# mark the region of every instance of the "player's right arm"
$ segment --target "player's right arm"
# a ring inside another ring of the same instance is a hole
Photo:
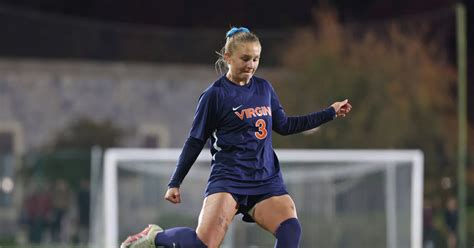
[[[189,137],[186,141],[183,148],[176,167],[171,177],[170,181],[168,185],[168,189],[165,195],[165,199],[175,204],[181,202],[179,191],[179,187],[192,166],[199,155],[204,146],[205,142],[201,140],[191,137]]]
[[[184,145],[175,170],[172,175],[169,183],[167,192],[165,194],[165,199],[175,204],[181,202],[179,188],[182,182],[199,155],[204,146],[207,139],[208,139],[215,127],[217,111],[217,98],[216,93],[212,88],[208,88],[200,97],[198,105],[195,114],[190,134]]]

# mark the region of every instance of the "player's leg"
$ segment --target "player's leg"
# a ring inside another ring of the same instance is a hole
[[[274,234],[277,240],[275,244],[275,248],[288,248],[299,247],[299,243],[301,235],[301,227],[297,218],[296,208],[291,196],[287,195],[275,196],[266,199],[256,204],[253,213],[253,217],[256,223],[266,230]]]
[[[218,247],[223,240],[226,232],[237,210],[237,204],[231,194],[227,193],[214,193],[205,198],[203,204],[199,217],[198,226],[196,231],[189,228],[173,228],[157,234],[155,241],[155,244],[159,246],[172,247],[188,247],[199,248],[203,247],[214,248]]]
[[[151,225],[140,233],[129,237],[122,244],[121,248],[151,248],[156,246],[160,247],[185,248],[189,247],[198,248],[211,248],[218,247],[224,238],[226,232],[237,210],[237,204],[231,194],[227,193],[215,193],[205,198],[199,218],[198,226],[196,230],[186,227],[179,227],[163,230],[155,225]]]
[[[228,228],[232,221],[238,209],[236,201],[230,193],[214,193],[205,198],[199,218],[198,226],[196,232],[199,238],[210,248],[215,248],[219,246],[223,240]]]

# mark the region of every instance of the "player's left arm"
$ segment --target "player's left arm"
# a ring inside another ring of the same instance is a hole
[[[274,90],[272,88],[272,97],[271,101],[272,107],[272,116],[273,130],[278,133],[282,135],[288,135],[297,133],[309,130],[319,126],[340,116],[345,117],[351,110],[352,106],[347,99],[343,101],[333,103],[332,105],[327,108],[320,111],[301,116],[288,117],[284,111]]]
[[[320,111],[301,116],[295,116],[287,117],[283,109],[279,109],[275,111],[272,111],[272,116],[273,130],[278,133],[282,135],[289,135],[298,133],[312,129],[317,127],[336,118],[337,114],[333,106],[327,108]]]

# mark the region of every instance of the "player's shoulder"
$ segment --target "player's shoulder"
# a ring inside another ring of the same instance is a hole
[[[273,89],[273,87],[271,83],[267,80],[263,78],[259,77],[258,77],[254,75],[253,78],[254,82],[258,85],[263,85],[261,86],[267,87],[271,89]]]
[[[255,83],[264,84],[269,84],[268,80],[265,79],[254,75],[253,74],[252,79],[253,79]]]
[[[212,83],[202,92],[201,97],[205,96],[206,97],[216,97],[222,89],[223,85],[222,80],[222,78],[220,78],[218,79]]]
[[[208,88],[210,90],[217,91],[223,88],[224,84],[224,76],[222,76],[220,77],[213,82]]]

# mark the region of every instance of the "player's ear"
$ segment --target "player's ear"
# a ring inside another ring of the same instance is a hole
[[[223,57],[227,64],[230,64],[230,60],[231,54],[229,52],[225,52]]]

